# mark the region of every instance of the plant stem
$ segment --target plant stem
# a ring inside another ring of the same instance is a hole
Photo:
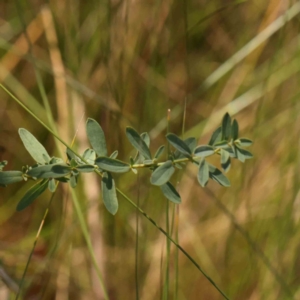
[[[229,300],[228,296],[221,290],[218,286],[204,271],[199,265],[188,253],[188,252],[183,249],[176,241],[172,239],[172,237],[168,235],[166,231],[156,224],[156,223],[152,218],[148,216],[146,212],[145,212],[139,207],[126,195],[120,190],[116,187],[117,192],[135,208],[159,230],[179,249],[192,263],[204,276],[219,292],[226,300]]]

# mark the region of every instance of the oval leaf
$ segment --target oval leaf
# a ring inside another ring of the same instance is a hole
[[[227,140],[228,140],[231,134],[231,118],[229,114],[227,113],[226,113],[223,118],[222,123],[222,139]]]
[[[88,138],[93,149],[94,149],[98,156],[107,156],[107,150],[105,136],[103,131],[99,123],[95,120],[91,118],[88,118],[86,125],[86,130]]]
[[[102,179],[101,183],[102,197],[104,204],[107,209],[111,214],[115,215],[118,209],[118,201],[116,193],[115,184],[113,179],[110,173],[105,173]]]
[[[26,173],[32,177],[39,178],[56,178],[63,177],[69,174],[71,170],[71,169],[68,165],[64,164],[56,164],[52,165],[48,165],[40,166],[33,168]]]
[[[201,145],[196,148],[195,147],[194,154],[195,156],[200,157],[206,157],[211,155],[214,154],[214,148],[212,146],[206,145]]]
[[[92,165],[87,165],[87,164],[85,165],[77,166],[76,168],[79,172],[84,173],[90,173],[94,171],[95,169],[96,168]]]
[[[220,141],[221,141],[222,133],[222,127],[218,127],[214,132],[212,135],[210,140],[208,144],[212,146],[216,143]]]
[[[69,182],[71,187],[74,188],[77,186],[78,176],[72,175],[70,178]]]
[[[48,153],[44,147],[30,132],[23,128],[20,128],[18,132],[19,132],[20,137],[26,149],[35,161],[41,164],[49,163],[50,159],[50,157]]]
[[[181,202],[181,198],[179,194],[176,190],[174,186],[169,182],[166,183],[160,186],[160,188],[162,191],[165,197],[169,200],[176,204],[180,204]]]
[[[186,139],[185,138],[184,142],[189,148],[191,150],[191,154],[193,152],[195,147],[196,147],[197,143],[197,142],[196,138],[192,137],[190,137]],[[174,154],[174,157],[177,159],[186,157],[184,155],[177,150],[176,150]]]
[[[175,170],[175,169],[171,160],[169,160],[154,170],[149,181],[154,185],[160,186],[164,184],[170,179],[173,174]]]
[[[118,150],[115,150],[110,156],[110,158],[115,159],[117,158],[118,154]]]
[[[19,211],[23,210],[24,209],[29,206],[32,202],[46,190],[48,185],[48,180],[43,180],[29,189],[18,204],[16,210]]]
[[[147,145],[143,139],[133,128],[129,127],[127,127],[126,130],[126,135],[129,141],[136,150],[140,152],[140,154],[146,158],[147,159],[151,159],[151,154],[149,149]]]
[[[232,124],[231,131],[232,139],[235,140],[238,138],[238,134],[239,130],[238,122],[234,119]]]
[[[218,169],[214,166],[210,164],[209,165],[209,174],[210,178],[217,182],[221,185],[227,187],[229,187],[230,186],[230,182],[228,178]]]
[[[209,168],[207,163],[205,159],[202,158],[199,164],[198,174],[197,179],[198,177],[198,181],[202,187],[205,187],[209,179]]]
[[[121,161],[107,157],[99,157],[95,160],[95,164],[100,168],[106,171],[118,173],[122,173],[127,172],[130,170],[130,165]]]
[[[183,140],[182,140],[176,135],[172,133],[170,133],[166,135],[166,137],[171,145],[177,150],[183,154],[187,156],[190,156],[192,152],[190,149]]]
[[[54,179],[53,178],[49,180],[48,183],[48,188],[50,192],[54,193],[56,189],[56,184]]]
[[[226,151],[223,149],[221,149],[221,165],[224,171],[227,172],[229,171],[231,165],[230,162],[230,153]]]
[[[96,154],[95,150],[91,149],[86,149],[83,154],[82,157],[89,163],[87,164],[91,164],[93,165],[96,158]]]
[[[239,153],[241,153],[244,157],[245,160],[248,159],[254,158],[253,157],[252,153],[244,149],[242,149],[238,147],[235,147],[238,149]]]
[[[148,148],[150,147],[150,137],[148,133],[146,132],[145,132],[140,135],[141,137],[144,141]]]
[[[23,179],[22,174],[24,174],[20,171],[0,171],[0,185],[5,185],[22,181]]]
[[[235,141],[236,142],[237,142],[239,146],[243,147],[247,147],[252,145],[253,143],[253,141],[249,139],[245,138],[241,138]]]
[[[163,152],[165,148],[165,146],[163,145],[159,147],[155,154],[154,158],[157,159],[158,159]]]

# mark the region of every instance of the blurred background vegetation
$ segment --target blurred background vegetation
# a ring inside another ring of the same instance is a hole
[[[229,175],[232,186],[226,189],[211,181],[206,189],[202,189],[197,182],[193,165],[177,173],[177,186],[183,200],[179,208],[179,242],[231,299],[293,299],[300,299],[300,232],[299,227],[300,209],[299,178],[300,84],[299,76],[300,66],[300,2],[283,0],[226,1],[222,0],[138,0],[66,1],[52,0],[1,1],[0,6],[0,81],[48,125],[51,113],[60,135],[69,145],[76,135],[74,146],[81,154],[88,145],[84,127],[87,116],[95,118],[101,125],[106,135],[109,153],[117,149],[121,160],[127,160],[134,153],[125,135],[125,126],[132,126],[140,132],[149,131],[153,151],[165,142],[167,109],[171,109],[170,131],[180,135],[183,130],[183,115],[186,110],[184,137],[195,136],[200,144],[206,143],[226,111],[239,120],[241,135],[255,140],[251,150],[255,157],[243,164],[235,160]],[[104,299],[71,199],[72,195],[67,185],[59,185],[25,277],[25,299]],[[92,173],[82,176],[76,192],[86,219],[96,256],[110,299],[135,299],[136,289],[135,277],[136,211],[120,196],[117,216],[111,216],[105,209],[100,198],[99,180]],[[31,183],[19,183],[0,190],[0,271],[10,277],[0,289],[0,299],[14,299],[15,284],[19,283],[50,197],[49,191],[23,212],[15,212],[16,205]],[[33,133],[53,156],[64,150],[44,128],[1,90],[0,95],[0,160],[9,160],[7,170],[34,164],[18,137],[18,128],[23,127]],[[139,295],[141,300],[162,299],[165,259],[165,237],[140,214],[138,262]],[[116,181],[117,186],[160,224],[164,228],[166,202],[159,189],[149,185],[149,173],[146,169],[137,176],[133,174],[119,175]],[[180,252],[179,267],[178,299],[224,299],[206,279]],[[175,299],[175,247],[171,246],[170,281],[169,299]]]

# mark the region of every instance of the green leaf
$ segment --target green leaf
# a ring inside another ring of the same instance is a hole
[[[148,165],[152,165],[154,163],[153,160],[145,160],[144,159],[143,164]]]
[[[105,136],[103,131],[101,127],[97,121],[93,119],[89,118],[88,119],[86,125],[86,130],[88,138],[93,149],[94,149],[98,156],[107,156],[107,150]]]
[[[0,163],[0,170],[1,172],[6,165],[7,165],[7,161],[3,161],[1,162]]]
[[[209,167],[205,159],[203,158],[202,158],[199,164],[198,174],[197,179],[198,177],[198,181],[202,187],[205,187],[209,179]]]
[[[221,185],[227,187],[231,186],[230,185],[230,182],[228,178],[218,169],[214,166],[210,164],[208,164],[209,166],[209,174],[210,178],[217,182]]]
[[[54,157],[52,157],[49,163],[50,164],[64,163],[64,160],[60,158]]]
[[[171,145],[177,150],[183,154],[187,156],[190,156],[192,152],[185,142],[176,135],[172,133],[170,133],[166,135],[166,137]]]
[[[99,157],[95,160],[95,164],[100,168],[103,170],[111,172],[120,173],[128,172],[130,169],[130,165],[119,160],[114,159],[107,157]]]
[[[227,172],[229,171],[231,165],[230,162],[230,156],[229,152],[225,151],[227,150],[221,149],[221,165],[224,171]]]
[[[224,140],[220,141],[219,142],[214,144],[214,147],[217,148],[227,148],[228,146],[228,142]]]
[[[19,128],[19,134],[22,141],[26,149],[35,161],[41,164],[49,163],[50,159],[50,157],[48,153],[44,147],[30,132],[23,128]]]
[[[195,147],[196,147],[197,143],[197,142],[196,138],[192,137],[191,137],[184,139],[184,143],[188,146],[191,151],[191,153],[193,152]],[[184,155],[177,150],[176,150],[174,154],[174,157],[177,159],[186,157]]]
[[[180,204],[181,202],[181,198],[179,194],[176,190],[174,186],[169,182],[166,183],[160,186],[160,188],[166,198],[176,204]]]
[[[73,159],[77,162],[81,162],[81,159],[74,154],[68,147],[66,150],[66,153],[69,161],[71,161]]]
[[[243,163],[244,163],[246,158],[245,157],[242,151],[242,149],[241,149],[235,145],[234,148],[235,150],[235,154],[238,160],[239,160]]]
[[[239,145],[237,146],[246,147],[251,146],[253,143],[253,141],[249,139],[245,138],[239,138],[241,139],[237,139],[235,142]]]
[[[117,158],[118,154],[118,150],[115,150],[110,156],[110,158],[115,159]]]
[[[235,140],[238,138],[238,134],[239,130],[238,122],[234,119],[232,124],[231,131],[232,139]]]
[[[53,165],[47,165],[35,167],[29,170],[27,173],[29,176],[37,178],[56,178],[63,177],[71,173],[71,169],[68,165],[64,164],[55,164]]]
[[[150,137],[148,133],[146,132],[145,132],[140,135],[141,137],[144,141],[148,148],[150,147]]]
[[[22,172],[20,171],[1,171],[0,174],[0,185],[5,185],[22,181],[23,179]]]
[[[102,197],[104,204],[107,209],[111,214],[115,215],[118,209],[118,201],[116,193],[115,185],[114,180],[111,175],[110,173],[105,173],[102,179],[101,184],[102,193]]]
[[[78,166],[76,168],[79,172],[84,173],[89,173],[94,172],[95,168],[93,165],[86,165],[88,164],[84,165]]]
[[[48,183],[48,188],[50,191],[50,192],[54,193],[56,189],[56,184],[54,179],[53,178],[49,180]]]
[[[169,160],[154,170],[149,181],[154,185],[160,186],[166,183],[170,179],[173,174],[175,170],[175,169],[171,160]]]
[[[221,126],[217,128],[212,135],[210,140],[208,144],[212,146],[216,143],[220,141],[221,141],[222,133],[222,128]]]
[[[214,154],[214,148],[212,146],[206,145],[201,145],[197,147],[196,147],[194,151],[194,155],[198,157],[206,157],[211,155]]]
[[[155,159],[158,159],[163,152],[165,148],[165,146],[163,145],[159,147],[154,156]]]
[[[253,158],[253,157],[252,153],[244,149],[242,149],[238,147],[236,147],[239,151],[244,157],[245,159],[249,159]]]
[[[91,149],[86,149],[83,154],[82,156],[88,163],[89,164],[93,165],[96,158],[96,154],[95,150]]]
[[[223,118],[222,123],[222,139],[227,140],[228,140],[231,134],[231,118],[229,114],[227,113],[226,113]]]
[[[24,209],[29,206],[32,202],[46,190],[48,185],[48,180],[43,180],[29,189],[18,204],[16,210],[19,211],[23,210]]]
[[[72,175],[70,177],[70,181],[69,182],[71,187],[74,188],[77,186],[78,176]]]
[[[129,141],[136,150],[140,152],[140,154],[146,158],[147,159],[151,159],[151,154],[149,149],[147,145],[143,139],[141,137],[133,128],[129,127],[127,127],[126,130],[126,135]]]
[[[56,178],[56,180],[60,182],[65,183],[69,182],[70,179],[67,177],[59,177],[61,178]]]

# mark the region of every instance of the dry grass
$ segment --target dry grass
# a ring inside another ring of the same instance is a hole
[[[183,1],[128,0],[120,1],[50,1],[47,7],[45,0],[22,2],[23,25],[14,1],[0,1],[0,82],[10,89],[36,114],[47,123],[51,111],[61,137],[70,144],[76,133],[75,146],[80,152],[88,145],[83,129],[86,116],[97,119],[106,133],[109,152],[119,149],[120,159],[128,160],[131,148],[125,137],[125,126],[130,125],[141,131],[151,132],[153,151],[165,141],[165,118],[168,107],[172,110],[171,132],[181,134],[184,102],[187,98],[186,136],[196,136],[201,144],[206,142],[225,111],[230,111],[240,122],[242,135],[252,138],[255,142],[252,148],[255,158],[242,165],[235,161],[229,176],[233,186],[226,190],[211,181],[207,190],[200,188],[194,177],[195,170],[192,166],[180,174],[178,187],[183,199],[180,206],[179,237],[180,243],[232,299],[290,299],[258,252],[263,252],[294,295],[294,299],[300,299],[299,278],[299,228],[300,204],[299,188],[300,178],[299,133],[300,129],[299,74],[300,69],[299,2],[278,0],[262,1],[249,1],[238,4],[218,0],[210,1],[187,0]],[[68,188],[59,186],[31,262],[25,283],[26,293],[25,299],[102,299],[102,294],[72,205]],[[75,191],[88,221],[91,238],[110,299],[135,299],[135,211],[120,197],[119,211],[114,218],[103,207],[99,194],[99,184],[94,176],[86,176]],[[0,248],[1,266],[12,282],[19,282],[50,195],[47,193],[22,213],[15,212],[15,205],[29,186],[16,185],[0,190]],[[32,164],[16,132],[19,127],[27,128],[42,142],[51,154],[58,155],[59,151],[52,136],[0,90],[0,160],[9,160],[8,169],[19,169],[21,165]],[[160,299],[162,291],[161,280],[161,262],[165,257],[165,239],[145,218],[140,217],[139,275],[140,300]],[[156,188],[149,186],[149,174],[141,171],[139,183],[133,174],[118,176],[117,186],[136,201],[138,187],[141,207],[164,228],[165,200]],[[179,259],[179,300],[190,299],[216,300],[222,298],[213,287],[181,253]],[[34,71],[35,66],[39,71],[50,106],[45,108]],[[175,269],[174,262],[175,248],[171,247],[171,278],[170,299],[173,299]],[[13,299],[13,289],[9,284],[0,288],[0,299]],[[243,229],[249,235],[251,242],[236,227]],[[30,47],[24,33],[24,26],[31,43]],[[231,218],[223,207],[233,214]]]

